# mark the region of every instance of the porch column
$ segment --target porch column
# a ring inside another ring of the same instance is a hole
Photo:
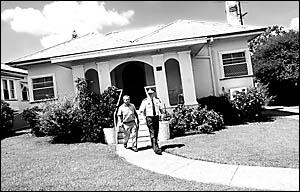
[[[185,105],[193,105],[197,104],[196,97],[196,92],[195,88],[193,71],[190,53],[190,51],[183,51],[181,52],[177,52],[179,60],[180,71],[182,83],[184,100]]]
[[[98,62],[97,65],[98,72],[98,76],[100,88],[100,92],[103,93],[105,89],[107,89],[110,85],[111,87],[111,80],[110,75],[109,66],[108,62]]]
[[[163,104],[167,107],[171,106],[170,105],[169,101],[167,84],[166,77],[165,68],[164,63],[163,54],[158,54],[160,55],[152,55],[153,67],[156,89],[157,95],[161,100]],[[157,70],[157,67],[161,67],[161,70]]]
[[[76,95],[77,91],[76,84],[75,82],[77,79],[78,78],[82,78],[86,77],[84,75],[84,69],[83,65],[74,65],[76,66],[72,66],[72,71],[73,79],[74,91]]]

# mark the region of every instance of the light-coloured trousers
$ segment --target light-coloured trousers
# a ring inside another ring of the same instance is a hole
[[[127,144],[130,137],[130,134],[132,134],[132,147],[133,147],[137,148],[137,144],[138,130],[138,126],[137,126],[135,121],[133,121],[129,123],[125,123],[123,124],[124,132],[124,139],[125,141],[123,142]]]

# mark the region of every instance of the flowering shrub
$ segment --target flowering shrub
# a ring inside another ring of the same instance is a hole
[[[183,135],[188,132],[210,133],[211,132],[222,128],[224,124],[223,119],[223,117],[214,111],[212,110],[207,110],[207,108],[202,108],[200,105],[196,108],[187,107],[183,105],[178,105],[173,111],[172,117],[170,121],[171,136],[174,137]]]
[[[173,111],[172,118],[171,116],[169,127],[170,125],[170,131],[171,129],[170,136],[173,137],[180,136],[186,134],[184,133],[190,129],[190,125],[192,121],[192,117],[191,115],[192,109],[185,106],[181,104],[180,104],[176,106],[176,107]]]
[[[222,128],[224,124],[222,115],[220,115],[216,112],[212,110],[207,110],[207,108],[206,107],[202,108],[201,106],[198,106],[198,108],[194,109],[192,113],[192,119],[193,119],[191,123],[191,129],[200,131],[202,133],[210,133],[210,132],[218,130]]]
[[[5,102],[6,101],[1,100],[1,137],[3,138],[7,136],[12,132],[11,128],[13,127],[14,114],[14,110],[10,107],[9,103]]]
[[[260,117],[263,107],[268,99],[268,98],[264,89],[260,87],[254,87],[249,89],[247,93],[241,92],[237,92],[232,102],[234,106],[241,121],[250,121],[255,120],[259,117]]]

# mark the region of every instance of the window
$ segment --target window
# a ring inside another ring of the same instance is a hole
[[[222,54],[222,59],[224,74],[225,77],[231,77],[244,75],[248,75],[248,71],[246,59],[245,54],[245,52],[236,52],[234,53]]]
[[[14,81],[12,80],[8,80],[4,79],[2,80],[3,88],[3,92],[4,100],[16,99],[15,94],[15,90]]]
[[[53,76],[45,76],[47,77],[36,78],[32,78],[33,95],[33,99],[36,100],[49,99],[54,98],[54,89]]]
[[[20,85],[21,85],[22,99],[24,101],[28,101],[28,88],[26,84],[21,82]]]

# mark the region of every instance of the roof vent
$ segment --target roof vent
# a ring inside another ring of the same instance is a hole
[[[76,37],[78,36],[75,30],[73,30],[72,37],[72,39],[78,38]]]

